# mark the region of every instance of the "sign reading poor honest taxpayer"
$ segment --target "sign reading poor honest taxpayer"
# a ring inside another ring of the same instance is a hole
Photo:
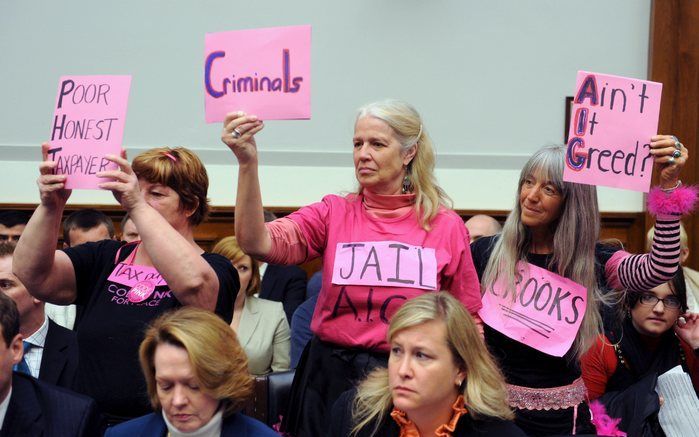
[[[515,279],[514,289],[508,289],[504,280],[500,279],[482,295],[482,306],[479,315],[485,324],[511,338],[547,354],[561,357],[571,348],[586,311],[587,292],[585,287],[568,279],[531,264],[520,261],[517,265]]]
[[[131,76],[64,76],[60,78],[55,111],[51,131],[48,159],[57,163],[55,170],[56,174],[67,175],[66,188],[99,189],[98,184],[105,181],[95,175],[101,171],[116,169],[117,165],[107,160],[105,156],[110,154],[118,156],[120,154],[126,115]]]
[[[657,133],[662,87],[659,83],[603,74],[579,71],[577,76],[576,87],[569,130],[564,181],[613,187],[645,192],[649,191],[653,164],[650,148],[651,137]]]
[[[309,119],[311,115],[310,98],[310,60],[311,26],[293,26],[233,31],[206,34],[205,41],[204,81],[205,95],[205,115],[207,123],[223,121],[227,113],[239,110],[256,115],[261,119]]]

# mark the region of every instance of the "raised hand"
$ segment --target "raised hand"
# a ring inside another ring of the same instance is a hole
[[[254,115],[248,115],[243,112],[239,111],[237,112],[229,113],[224,120],[221,140],[232,150],[240,164],[246,164],[256,159],[257,155],[256,143],[253,136],[264,128],[264,123]]]
[[[682,145],[676,137],[671,135],[656,135],[651,138],[651,155],[653,155],[655,163],[659,164],[660,174],[660,183],[662,188],[671,188],[676,186],[679,179],[679,175],[681,170],[688,158],[688,149]]]
[[[675,331],[677,335],[694,349],[699,348],[699,313],[687,313],[681,317],[685,320],[679,320],[675,328]]]
[[[39,167],[40,175],[37,180],[37,184],[39,188],[40,196],[40,201],[42,205],[53,208],[57,207],[62,209],[65,205],[73,190],[65,189],[65,183],[67,179],[67,175],[57,175],[53,174],[56,167],[57,163],[49,160],[48,154],[51,146],[48,142],[42,143],[42,162]]]
[[[119,169],[99,172],[98,171],[97,176],[103,178],[110,178],[114,180],[100,183],[99,187],[107,190],[111,190],[115,198],[127,212],[140,205],[146,205],[145,199],[141,192],[138,180],[130,164],[125,158],[112,155],[108,155],[104,158],[119,165]],[[121,155],[125,156],[123,151]]]

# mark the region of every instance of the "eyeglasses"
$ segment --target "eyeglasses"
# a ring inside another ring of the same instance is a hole
[[[681,306],[679,299],[674,296],[668,296],[663,299],[659,298],[652,294],[646,293],[642,293],[640,299],[640,303],[647,306],[656,306],[659,301],[662,301],[664,307],[670,309],[679,309]]]

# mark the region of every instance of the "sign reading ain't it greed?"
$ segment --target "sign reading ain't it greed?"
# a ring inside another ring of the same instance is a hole
[[[571,116],[564,174],[565,181],[594,185],[599,185],[648,192],[650,186],[653,162],[650,152],[650,138],[657,133],[662,87],[660,83],[583,71],[578,71],[576,89]]]
[[[205,95],[205,114],[207,123],[223,121],[227,113],[239,110],[256,115],[261,119],[309,119],[311,115],[310,98],[310,62],[311,26],[292,26],[232,31],[206,34],[205,41],[204,81]]]
[[[106,155],[120,155],[131,80],[131,76],[103,76],[65,76],[60,78],[55,112],[51,132],[48,159],[56,163],[55,174],[67,175],[65,188],[98,189],[98,184],[106,180],[95,176],[98,172],[117,168],[116,164],[106,159]]]
[[[587,291],[585,287],[568,279],[531,264],[520,261],[517,265],[515,279],[514,290],[509,290],[504,280],[499,279],[490,289],[486,289],[482,299],[482,306],[479,315],[485,324],[511,338],[547,354],[562,357],[572,346],[586,311]]]

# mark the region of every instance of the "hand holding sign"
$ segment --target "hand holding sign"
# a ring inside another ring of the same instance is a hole
[[[681,169],[684,165],[688,157],[688,151],[673,135],[657,135],[652,137],[650,145],[651,149],[650,152],[653,156],[656,163],[660,164],[660,183],[662,188],[672,188],[676,186]]]
[[[49,160],[49,150],[52,148],[48,142],[42,144],[42,155],[43,161],[40,165],[40,176],[37,180],[37,184],[40,192],[40,201],[42,205],[52,208],[57,208],[62,210],[71,194],[72,190],[65,189],[66,175],[57,175],[53,173],[58,163]]]
[[[238,160],[239,164],[246,164],[257,157],[257,149],[254,135],[264,128],[263,122],[254,115],[248,115],[241,111],[227,114],[223,124],[223,129],[221,139],[233,152]]]
[[[110,182],[101,182],[98,186],[102,189],[111,190],[115,198],[121,205],[128,212],[140,205],[146,205],[146,202],[141,191],[139,182],[129,162],[122,157],[118,157],[114,155],[106,155],[105,159],[118,165],[121,170],[110,170],[97,173],[97,176],[103,178],[110,178],[114,180]]]

